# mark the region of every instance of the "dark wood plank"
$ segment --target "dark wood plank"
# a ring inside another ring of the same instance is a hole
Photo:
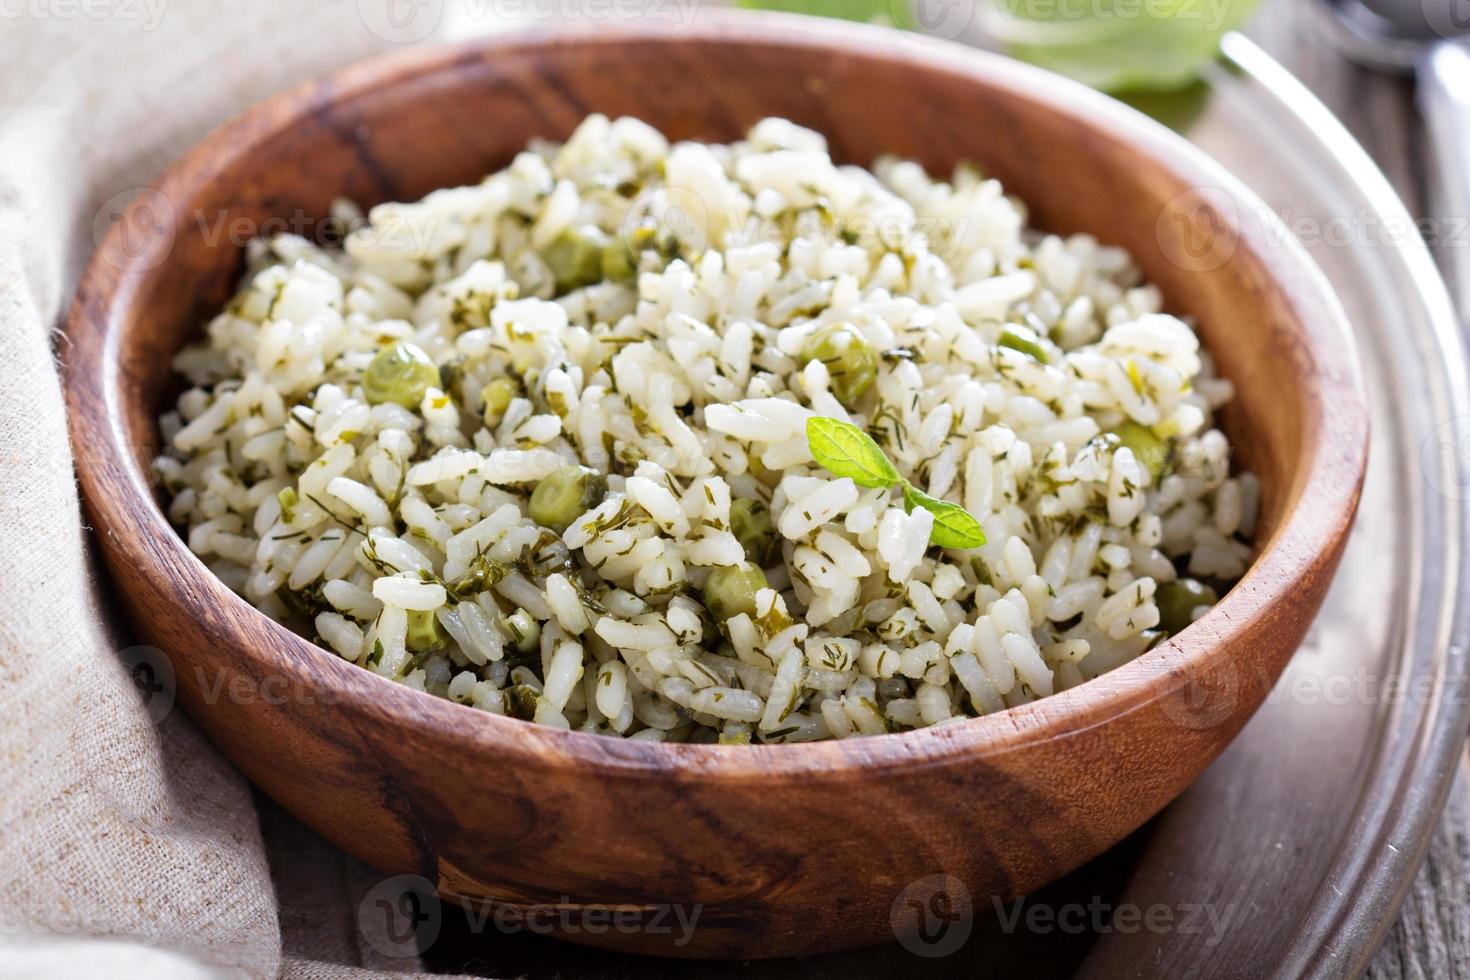
[[[1402,906],[1397,924],[1374,960],[1368,975],[1373,980],[1420,980],[1424,978],[1448,978],[1454,980],[1470,976],[1470,833],[1470,794],[1466,794],[1470,770],[1463,764],[1448,806],[1423,867],[1414,880]]]

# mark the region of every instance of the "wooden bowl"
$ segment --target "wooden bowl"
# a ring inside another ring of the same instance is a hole
[[[789,17],[703,13],[687,31],[636,23],[521,35],[370,61],[262,104],[220,129],[180,161],[117,222],[89,267],[70,317],[66,379],[81,482],[101,548],[142,634],[168,656],[187,712],[250,778],[321,834],[386,873],[421,873],[444,894],[567,911],[622,909],[644,928],[577,931],[569,938],[625,950],[705,957],[804,954],[879,942],[924,924],[915,910],[991,908],[991,897],[1019,895],[1075,868],[1140,826],[1187,786],[1250,717],[1299,643],[1327,587],[1352,519],[1366,462],[1367,416],[1353,348],[1340,308],[1319,273],[1254,197],[1180,138],[1114,102],[1048,74],[982,53],[865,28]],[[257,612],[208,573],[166,521],[148,462],[160,448],[155,418],[174,390],[168,359],[231,294],[243,265],[239,246],[219,240],[220,216],[250,228],[322,218],[338,194],[369,204],[478,180],[535,137],[564,137],[589,112],[638,115],[673,137],[730,140],[763,115],[783,115],[826,133],[837,157],[864,164],[889,151],[918,159],[937,174],[971,158],[1029,204],[1033,224],[1060,232],[1086,231],[1130,250],[1175,311],[1192,314],[1237,397],[1225,419],[1241,458],[1265,488],[1258,557],[1244,579],[1200,622],[1117,671],[1039,702],[939,729],[798,746],[658,745],[555,730],[477,711],[391,683],[301,639]],[[698,917],[691,942],[667,927],[670,904]]]

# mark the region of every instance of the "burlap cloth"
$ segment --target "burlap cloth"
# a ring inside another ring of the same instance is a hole
[[[420,38],[439,0],[0,0],[0,482],[0,976],[249,976],[344,977],[419,969],[418,960],[386,957],[362,937],[356,910],[377,877],[313,836],[281,811],[257,805],[249,785],[176,709],[154,724],[119,652],[139,642],[108,610],[108,582],[88,554],[56,362],[67,350],[59,325],[97,231],[115,202],[154,179],[170,160],[224,119],[265,96],[366,54]]]

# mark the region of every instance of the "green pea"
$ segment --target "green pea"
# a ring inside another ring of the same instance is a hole
[[[394,403],[410,409],[418,408],[426,392],[440,383],[439,370],[425,352],[414,344],[394,343],[383,348],[376,354],[363,375],[362,384],[365,397],[370,404]]]
[[[758,565],[763,563],[769,553],[774,539],[773,522],[768,508],[758,500],[744,498],[733,501],[730,508],[730,529],[743,548],[748,560]]]
[[[497,377],[489,382],[485,387],[482,394],[484,405],[483,417],[486,425],[495,425],[502,418],[511,401],[520,394],[520,386],[514,379],[507,377]]]
[[[998,346],[1012,349],[1027,355],[1042,364],[1049,364],[1049,356],[1036,333],[1027,327],[1013,324],[1005,328],[997,341]]]
[[[505,691],[504,702],[506,712],[509,716],[524,720],[533,720],[535,715],[539,696],[534,688],[525,684],[517,684]]]
[[[833,324],[819,330],[809,338],[802,352],[803,361],[820,360],[827,366],[833,393],[845,407],[852,408],[877,378],[878,358],[872,347],[856,328],[848,324]]]
[[[718,621],[724,621],[743,613],[754,618],[756,614],[756,595],[758,591],[769,586],[764,574],[758,566],[749,562],[734,566],[723,566],[713,569],[706,580],[703,592],[705,605]]]
[[[610,242],[609,236],[593,225],[566,228],[545,249],[543,257],[555,278],[557,293],[563,293],[599,282],[603,277],[603,255]]]
[[[1212,587],[1193,579],[1185,578],[1160,585],[1155,594],[1155,601],[1160,613],[1160,628],[1171,634],[1176,634],[1192,623],[1194,610],[1201,606],[1210,606],[1218,601],[1218,595]]]
[[[438,649],[446,643],[446,637],[433,611],[424,611],[417,610],[408,612],[408,623],[406,637],[406,645],[409,650],[416,653],[430,652]]]
[[[607,492],[606,480],[599,472],[588,467],[568,465],[560,468],[542,479],[532,493],[529,504],[529,517],[538,524],[561,533],[576,519],[602,502]]]
[[[624,283],[634,283],[637,279],[639,268],[639,258],[622,237],[614,237],[602,251],[600,260],[602,277],[609,281]]]
[[[1155,481],[1167,470],[1171,451],[1169,443],[1150,428],[1129,419],[1113,430],[1123,446],[1131,450],[1134,456],[1148,471]]]

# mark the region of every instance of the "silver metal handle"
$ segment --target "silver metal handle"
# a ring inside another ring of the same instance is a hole
[[[1432,181],[1431,212],[1440,223],[1436,241],[1429,242],[1436,248],[1463,323],[1470,327],[1470,46],[1450,41],[1438,43],[1427,51],[1418,69],[1418,99],[1430,142]]]

